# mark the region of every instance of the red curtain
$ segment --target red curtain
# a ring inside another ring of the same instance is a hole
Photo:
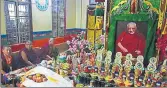
[[[95,0],[95,2],[105,2],[105,0]]]

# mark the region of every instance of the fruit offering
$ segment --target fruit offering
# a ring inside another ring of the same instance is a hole
[[[35,74],[27,76],[28,79],[29,77],[29,79],[34,81],[35,82],[39,83],[44,82],[48,80],[45,75],[37,73],[38,74]]]

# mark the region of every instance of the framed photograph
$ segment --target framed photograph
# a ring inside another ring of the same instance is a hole
[[[155,19],[151,19],[149,15],[145,14],[122,14],[120,15],[113,15],[110,20],[111,20],[109,29],[108,34],[108,47],[107,45],[108,50],[112,51],[113,55],[112,56],[112,60],[113,62],[115,58],[115,54],[118,52],[123,52],[123,56],[125,56],[128,54],[126,53],[130,53],[134,56],[132,57],[135,58],[139,55],[143,55],[144,57],[144,64],[146,67],[149,62],[149,59],[156,56],[156,45],[155,47],[156,37],[157,22]],[[136,25],[136,29],[132,27],[128,28],[128,26],[126,26],[130,23],[134,25],[134,24]],[[132,29],[136,31],[134,33],[131,31]]]
[[[116,40],[115,45],[116,43],[115,47],[116,46],[115,50],[116,52],[120,52],[125,56],[129,53],[131,53],[133,57],[138,57],[136,56],[141,55],[145,56],[144,55],[145,50],[144,50],[146,46],[146,40],[148,27],[147,22],[143,21],[118,21],[116,27]]]
[[[95,0],[89,0],[89,5],[96,5],[97,1],[96,3]]]

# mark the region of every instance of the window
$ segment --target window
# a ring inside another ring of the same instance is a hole
[[[6,30],[8,43],[11,44],[23,43],[28,40],[32,40],[32,25],[31,18],[32,20],[31,13],[31,1],[29,0],[5,0],[5,7],[4,7],[6,22]]]
[[[67,0],[52,0],[52,29],[53,37],[57,37],[64,36],[64,32],[66,28],[65,25],[66,21],[65,14],[66,3],[65,5],[66,1]]]

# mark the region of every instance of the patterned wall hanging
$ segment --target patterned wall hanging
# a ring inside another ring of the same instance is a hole
[[[46,11],[48,8],[49,4],[49,0],[35,0],[36,6],[40,11]],[[44,4],[43,5],[43,3],[44,3]]]

